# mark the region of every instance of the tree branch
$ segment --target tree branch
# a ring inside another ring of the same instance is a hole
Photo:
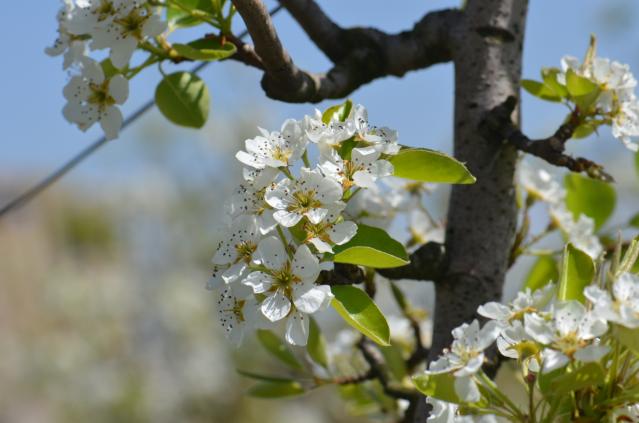
[[[444,248],[442,244],[435,242],[428,242],[420,247],[410,255],[410,263],[404,266],[394,268],[380,269],[376,270],[378,274],[390,279],[405,279],[420,280],[437,281],[441,273],[444,256]]]
[[[321,271],[320,275],[316,283],[323,285],[350,285],[359,284],[365,282],[365,275],[363,270],[359,267],[355,265],[339,263],[334,263],[334,270],[327,270]]]
[[[488,139],[501,138],[514,146],[519,150],[543,159],[547,162],[559,167],[564,167],[574,172],[585,173],[590,177],[608,182],[614,181],[613,177],[604,171],[603,166],[584,158],[579,157],[575,158],[565,154],[565,144],[573,135],[579,123],[575,116],[560,126],[553,135],[545,139],[531,140],[516,127],[511,119],[511,115],[517,103],[515,96],[509,96],[505,101],[488,112],[485,118],[480,124],[480,132]]]
[[[260,0],[232,0],[242,18],[254,42],[256,54],[261,58],[264,68],[262,87],[269,97],[288,102],[319,102],[325,99],[343,98],[361,86],[375,79],[389,75],[402,76],[409,71],[424,68],[433,64],[450,61],[452,57],[451,46],[452,36],[461,20],[461,11],[447,10],[429,13],[416,23],[412,30],[390,35],[372,28],[362,28],[342,29],[331,21],[312,0],[282,0],[309,35],[334,62],[334,66],[326,73],[315,74],[301,70],[296,66],[282,45],[263,4]]]

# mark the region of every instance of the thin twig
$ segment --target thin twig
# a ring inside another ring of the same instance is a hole
[[[105,136],[102,136],[52,173],[33,186],[16,197],[0,208],[0,217],[24,205],[56,182],[101,147],[108,142]],[[123,130],[138,119],[153,107],[155,103],[153,99],[146,102],[125,119],[122,125]],[[199,64],[190,70],[191,73],[198,73],[208,66],[211,62],[207,61]],[[283,7],[279,4],[268,13],[272,16],[278,13]],[[237,39],[243,39],[248,35],[248,31],[246,30],[238,35]]]

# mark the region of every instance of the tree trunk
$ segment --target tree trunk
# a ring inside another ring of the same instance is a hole
[[[442,279],[437,281],[433,339],[429,360],[434,360],[452,341],[451,329],[475,318],[477,307],[485,302],[500,299],[517,222],[515,198],[514,175],[517,153],[511,146],[505,146],[500,139],[485,140],[478,132],[479,123],[486,113],[511,95],[519,95],[523,40],[528,0],[469,0],[464,11],[464,21],[454,43],[455,86],[454,149],[456,158],[466,163],[478,181],[472,185],[457,185],[453,187],[449,204],[446,243],[446,261]],[[422,400],[414,422],[424,423],[428,414],[425,405]]]

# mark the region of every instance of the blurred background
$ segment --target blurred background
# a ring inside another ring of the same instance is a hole
[[[286,117],[301,118],[312,111],[313,105],[290,105],[267,99],[259,88],[260,73],[238,63],[215,63],[202,74],[212,93],[211,119],[203,131],[173,127],[154,109],[32,203],[0,219],[0,422],[296,422],[362,422],[345,408],[329,387],[303,397],[285,401],[264,401],[242,395],[249,383],[237,375],[234,369],[279,371],[277,365],[252,339],[247,347],[235,352],[225,341],[215,320],[215,296],[203,289],[209,274],[209,260],[217,244],[222,206],[241,171],[233,157],[243,140],[256,134],[256,125],[275,130]],[[63,105],[62,89],[67,78],[59,58],[47,58],[42,49],[55,41],[57,1],[45,1],[35,8],[32,2],[9,2],[3,6],[5,19],[0,34],[4,41],[0,81],[0,205],[33,183],[101,135],[97,127],[83,134],[64,120],[60,112]],[[524,53],[524,78],[537,78],[542,66],[556,66],[564,54],[583,56],[591,33],[598,35],[599,54],[628,64],[639,74],[639,3],[629,0],[566,0],[559,2],[531,2]],[[367,106],[372,122],[398,129],[402,144],[452,151],[452,65],[441,65],[408,74],[404,79],[387,78],[361,88],[350,97]],[[320,1],[327,13],[343,26],[368,25],[394,32],[408,28],[427,11],[458,5],[453,0],[409,1],[394,4],[377,0]],[[632,155],[604,129],[600,136],[572,142],[571,150],[604,164],[615,177],[620,200],[613,220],[603,231],[612,231],[637,210],[637,187]],[[284,11],[274,19],[284,43],[299,67],[317,71],[327,70],[328,62]],[[532,137],[547,136],[565,118],[565,108],[523,95],[523,130]],[[124,107],[125,116],[152,96],[160,75],[151,67],[132,81],[130,99]],[[428,284],[401,283],[416,304],[428,309],[433,294]],[[517,290],[531,262],[522,259],[509,275],[507,297]],[[438,217],[445,216],[446,187],[432,197],[430,206]],[[394,313],[382,291],[380,301],[387,314]],[[400,223],[393,229],[405,238],[405,224]],[[328,316],[322,324],[335,326]]]

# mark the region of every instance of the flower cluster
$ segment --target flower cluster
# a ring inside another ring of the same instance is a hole
[[[260,129],[260,135],[245,141],[245,150],[237,152],[236,157],[244,166],[243,179],[226,207],[231,223],[213,258],[213,275],[209,283],[210,288],[220,290],[219,319],[232,340],[239,342],[247,329],[272,325],[278,322],[286,322],[286,340],[293,345],[305,345],[309,335],[309,315],[327,308],[333,297],[329,286],[316,284],[320,271],[332,268],[331,256],[335,247],[346,243],[356,235],[358,215],[346,212],[350,205],[368,191],[375,193],[380,179],[393,174],[393,166],[387,159],[399,151],[396,132],[386,128],[379,128],[369,125],[366,109],[360,105],[351,106],[349,101],[341,111],[345,116],[315,114],[300,121],[290,119],[284,122],[280,130],[271,132]],[[316,165],[311,165],[310,157],[316,157]],[[310,150],[311,145],[317,147],[315,152]]]
[[[602,369],[610,367],[610,362],[632,352],[624,350],[625,343],[620,341],[617,328],[631,330],[639,327],[639,276],[625,271],[615,272],[608,290],[595,282],[584,290],[586,301],[568,300],[560,301],[553,297],[556,287],[550,284],[533,293],[528,289],[519,293],[510,304],[491,302],[479,307],[478,314],[489,320],[482,328],[476,320],[469,324],[464,324],[453,331],[454,342],[449,350],[445,350],[440,359],[432,363],[426,373],[431,376],[446,373],[454,376],[454,389],[462,404],[469,404],[462,412],[458,404],[447,402],[437,398],[427,399],[434,407],[428,422],[457,422],[474,421],[491,422],[502,421],[500,417],[490,414],[491,408],[486,406],[495,397],[501,395],[495,385],[480,370],[485,361],[484,352],[495,340],[499,351],[504,357],[515,359],[521,364],[525,380],[534,382],[537,377],[558,377],[547,376],[567,368],[569,372],[579,371],[586,363],[600,363]],[[629,396],[626,400],[610,401],[618,406],[598,409],[599,416],[614,417],[613,421],[635,421],[637,406]],[[634,374],[634,370],[625,367],[620,370],[614,364],[611,371],[630,372]],[[615,375],[618,381],[631,379],[625,374]],[[514,406],[508,410],[517,416],[518,409]]]
[[[637,81],[630,71],[629,65],[613,61],[607,58],[597,57],[590,53],[582,64],[575,56],[564,56],[561,61],[561,73],[557,75],[558,81],[566,85],[566,73],[570,70],[576,74],[589,80],[600,89],[594,105],[596,115],[611,124],[613,136],[621,140],[627,148],[636,152],[639,146],[631,141],[631,137],[639,136],[639,102],[634,92],[637,85]]]
[[[554,225],[560,229],[569,242],[595,259],[603,252],[603,247],[595,233],[595,224],[593,219],[581,213],[576,220],[573,213],[566,208],[566,191],[545,169],[535,169],[527,162],[523,160],[518,170],[519,183],[527,192],[531,199],[541,201],[548,205],[550,216]]]
[[[160,16],[158,9],[145,0],[65,0],[57,16],[58,24],[58,37],[52,46],[44,51],[51,56],[64,55],[63,69],[72,69],[73,74],[63,93],[67,101],[63,111],[64,117],[84,131],[91,127],[96,121],[100,123],[108,140],[117,137],[123,121],[122,115],[118,107],[126,101],[128,94],[128,79],[120,73],[127,69],[134,51],[149,38],[160,35],[166,30],[167,26]],[[89,50],[109,50],[110,63],[118,71],[113,75],[106,75],[101,64],[87,54]]]

